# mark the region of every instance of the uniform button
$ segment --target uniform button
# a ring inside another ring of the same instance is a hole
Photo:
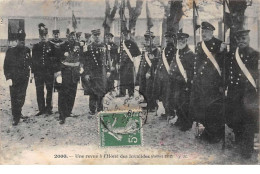
[[[231,76],[231,79],[233,79],[233,76]]]
[[[241,79],[237,78],[238,81]]]
[[[241,76],[241,74],[238,75]]]
[[[241,57],[242,59],[243,55],[242,53],[240,57]]]
[[[204,72],[199,73],[202,75],[203,73]]]
[[[213,48],[214,47],[211,47],[211,51]]]
[[[230,63],[233,64],[233,62]]]
[[[178,65],[173,66],[176,68],[177,66]]]
[[[195,60],[197,60],[197,57],[195,57]]]
[[[234,55],[234,53],[231,54]]]
[[[234,74],[232,73],[234,72],[230,71],[231,74]]]
[[[209,62],[205,61],[205,65],[206,64]]]
[[[203,65],[202,69],[206,68],[204,67]]]
[[[213,44],[214,45],[215,45],[214,41]]]
[[[170,53],[170,51],[167,52]]]
[[[168,56],[168,55],[169,54],[165,55]]]
[[[194,75],[196,75],[196,72],[194,72]]]
[[[245,62],[249,61],[247,60],[246,58]]]
[[[196,65],[196,62],[194,62],[194,65]]]
[[[235,83],[238,85],[238,82]]]
[[[233,84],[233,81],[231,81],[231,84]]]
[[[232,69],[232,66],[229,68]]]

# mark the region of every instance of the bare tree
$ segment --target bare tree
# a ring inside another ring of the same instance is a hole
[[[136,0],[136,7],[132,7],[130,3],[130,0],[127,0],[127,7],[129,11],[129,30],[133,31],[132,32],[132,35],[135,36],[135,32],[136,22],[141,13],[142,10],[143,0]]]
[[[111,26],[114,20],[115,15],[118,8],[118,0],[115,0],[114,2],[114,6],[112,10],[111,12],[111,10],[109,0],[106,0],[106,4],[105,19],[103,23],[104,30],[104,34],[110,33]]]

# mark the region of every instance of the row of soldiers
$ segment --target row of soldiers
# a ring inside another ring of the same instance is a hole
[[[120,88],[118,97],[126,96],[126,90],[131,98],[134,94],[135,85],[139,85],[139,90],[145,97],[149,111],[155,111],[158,107],[158,101],[162,101],[166,113],[161,115],[160,119],[166,119],[170,116],[179,116],[175,124],[182,132],[190,129],[194,121],[202,124],[205,128],[200,138],[211,143],[217,143],[224,138],[225,124],[234,130],[236,144],[240,146],[241,154],[245,157],[252,157],[254,141],[254,133],[258,132],[258,115],[259,111],[258,90],[258,65],[259,53],[250,47],[249,30],[240,30],[236,32],[237,48],[227,51],[227,44],[214,37],[214,26],[207,22],[202,22],[202,41],[197,44],[195,53],[190,49],[187,42],[190,35],[183,33],[166,32],[164,36],[167,44],[165,48],[161,49],[155,45],[153,32],[147,31],[144,35],[146,43],[144,48],[141,52],[137,45],[131,38],[131,32],[127,30],[123,31],[123,39],[119,48],[112,40],[113,34],[108,32],[104,44],[100,40],[100,30],[92,30],[92,34],[86,34],[86,41],[80,41],[75,32],[68,32],[67,41],[59,40],[59,30],[53,30],[54,39],[47,41],[48,30],[43,23],[39,25],[39,33],[41,41],[33,46],[31,59],[30,49],[24,46],[25,32],[19,29],[17,36],[17,46],[7,50],[4,66],[4,72],[10,87],[13,119],[16,126],[22,116],[21,112],[30,74],[30,66],[35,82],[39,112],[35,115],[52,114],[52,95],[53,83],[58,92],[58,104],[60,124],[64,124],[66,117],[70,116],[74,104],[78,83],[81,77],[85,95],[89,95],[89,103],[90,115],[103,110],[102,100],[105,94],[114,88],[114,81],[119,80]],[[141,60],[137,75],[134,64],[135,58],[141,54]],[[46,102],[44,96],[44,85],[46,86],[47,92]]]

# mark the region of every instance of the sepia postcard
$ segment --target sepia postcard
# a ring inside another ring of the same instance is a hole
[[[255,0],[0,0],[0,152],[0,165],[34,165],[38,164],[53,165],[103,165],[107,164],[144,165],[224,165],[259,164],[259,100],[260,0]]]

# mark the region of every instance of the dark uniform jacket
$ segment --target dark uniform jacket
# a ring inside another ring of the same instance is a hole
[[[226,115],[228,124],[234,129],[237,124],[251,124],[251,127],[254,127],[256,133],[257,131],[258,133],[259,117],[259,76],[258,67],[259,53],[250,47],[248,47],[243,49],[239,49],[239,54],[242,61],[252,76],[255,82],[257,87],[257,92],[256,90],[242,71],[237,62],[235,54],[236,50],[231,51],[228,55],[226,61],[226,82],[228,92],[227,93],[227,113]],[[240,129],[235,131],[241,131]]]
[[[51,48],[51,44],[48,42],[40,42],[36,44],[35,44],[32,49],[32,73],[45,73],[47,72],[52,74],[53,72],[54,74],[53,62],[51,58],[53,55],[53,51]]]
[[[61,45],[61,52],[60,50],[61,56],[61,61],[60,68],[61,70],[65,68],[70,69],[72,77],[72,81],[75,83],[77,83],[80,79],[80,66],[79,66],[81,58],[79,57],[81,56],[80,49],[80,44],[77,42],[71,43],[68,41],[65,42],[65,43]],[[69,66],[65,63],[78,64],[78,66]],[[69,56],[67,56],[63,55],[67,52],[69,53]]]
[[[187,45],[186,47],[180,50],[179,51],[179,57],[182,65],[187,75],[187,83],[181,73],[176,60],[176,56],[174,56],[170,66],[170,86],[169,90],[170,90],[169,96],[173,101],[175,105],[182,105],[184,101],[190,100],[184,97],[185,96],[189,97],[189,94],[191,90],[191,88],[193,77],[193,73],[194,67],[193,69],[195,55],[190,49]],[[183,93],[187,94],[185,95],[181,94]]]
[[[169,77],[169,74],[166,69],[164,65],[162,57],[163,52],[163,50],[157,66],[155,73],[154,85],[153,94],[156,99],[165,100],[166,100]],[[167,44],[166,48],[165,49],[165,55],[169,66],[175,54],[176,50],[174,47],[174,44],[170,43],[172,44]]]
[[[53,53],[51,59],[52,59],[54,72],[56,72],[60,71],[61,56],[63,56],[61,52],[61,45],[65,43],[65,42],[60,39],[56,40],[53,39],[49,41],[49,42],[51,46],[52,51],[53,49]]]
[[[93,42],[88,46],[88,50],[84,55],[83,68],[84,66],[84,76],[89,75],[90,79],[88,83],[87,82],[84,90],[85,92],[85,95],[89,95],[94,94],[99,96],[103,96],[106,92],[106,75],[107,69],[105,61],[104,50],[104,45],[102,44],[98,44]]]
[[[120,83],[121,85],[128,84],[133,84],[134,82],[134,65],[132,61],[130,59],[125,51],[123,50],[122,54],[121,52],[120,73]],[[126,46],[129,50],[133,58],[139,56],[141,53],[137,45],[134,41],[130,40],[126,40],[125,43]]]
[[[201,42],[198,42],[196,51],[197,52],[194,63],[194,75],[192,88],[191,101],[191,110],[190,112],[194,118],[198,121],[204,122],[206,116],[219,115],[218,113],[221,113],[223,94],[221,90],[223,87],[223,80],[222,75],[221,77],[213,64],[206,55],[202,48]],[[205,41],[205,44],[208,49],[213,55],[220,68],[222,73],[223,67],[223,54],[219,52],[222,41],[213,37],[210,41]]]
[[[30,69],[31,63],[31,58],[30,49],[27,47],[16,47],[18,46],[10,48],[9,48],[6,53],[6,57],[4,63],[4,74],[6,78],[6,80],[10,79],[14,80],[18,80],[22,78],[22,79],[27,77],[29,78]]]
[[[160,51],[157,47],[153,46],[152,49],[152,53],[150,54],[154,55],[154,59],[150,59],[151,63],[151,66],[149,66],[149,65],[145,58],[145,51],[142,51],[141,61],[140,64],[138,72],[138,76],[139,90],[142,94],[148,95],[149,92],[149,95],[152,95],[153,84],[155,73],[160,57]],[[147,81],[146,76],[147,72],[148,73],[150,74],[150,77]]]

